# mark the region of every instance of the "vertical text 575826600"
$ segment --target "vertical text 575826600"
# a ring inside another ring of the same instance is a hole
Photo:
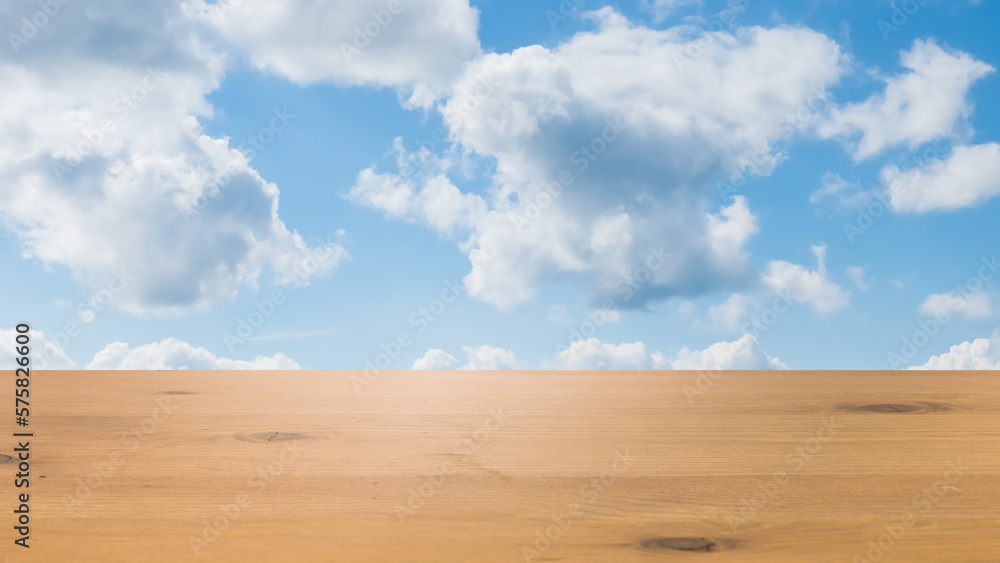
[[[17,455],[17,472],[15,476],[15,486],[19,491],[15,503],[17,508],[13,511],[17,520],[14,528],[18,533],[14,544],[29,549],[30,527],[30,496],[26,491],[30,486],[30,442],[29,438],[33,436],[32,432],[21,431],[13,434],[18,446],[13,450]],[[29,397],[30,393],[30,327],[26,324],[17,324],[15,339],[15,419],[18,426],[27,428],[30,423]]]

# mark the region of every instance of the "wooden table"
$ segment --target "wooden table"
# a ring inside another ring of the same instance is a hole
[[[14,489],[17,460],[1,457],[4,543],[0,555],[13,562],[274,561],[307,562],[553,562],[1000,561],[1000,372],[384,372],[363,380],[358,372],[50,372],[31,375],[30,489]],[[15,546],[15,495],[30,490],[30,550]],[[3,416],[6,455],[16,455],[14,412]]]

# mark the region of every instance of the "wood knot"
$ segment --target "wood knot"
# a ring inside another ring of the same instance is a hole
[[[660,537],[647,539],[641,542],[643,548],[654,550],[660,550],[667,549],[691,552],[711,552],[716,547],[715,543],[705,538],[683,537]]]
[[[296,441],[310,439],[316,437],[311,435],[289,432],[271,431],[269,432],[262,432],[238,434],[234,437],[242,441],[256,443],[267,442]]]
[[[876,403],[857,405],[842,405],[838,407],[841,410],[853,412],[892,414],[916,413],[919,414],[952,410],[956,407],[939,403],[919,401],[914,403]]]
[[[888,403],[884,404],[872,404],[859,406],[857,410],[865,412],[888,413],[907,413],[923,411],[926,409],[918,405],[906,404],[897,404]]]

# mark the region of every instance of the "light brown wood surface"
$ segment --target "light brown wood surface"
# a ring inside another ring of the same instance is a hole
[[[357,393],[350,372],[50,372],[32,374],[30,550],[14,546],[15,461],[0,457],[3,542],[0,555],[12,562],[277,561],[304,562],[683,562],[870,561],[868,552],[883,537],[882,562],[1000,562],[1000,372],[401,372],[384,372]],[[4,454],[13,455],[13,410],[3,416]],[[8,389],[0,392],[13,396],[12,372],[5,372]]]

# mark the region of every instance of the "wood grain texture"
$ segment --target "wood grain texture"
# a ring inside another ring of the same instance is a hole
[[[377,562],[751,562],[802,561],[999,562],[1000,554],[1000,372],[384,372],[357,394],[349,372],[51,372],[32,374],[31,550],[14,547],[14,462],[1,457],[4,538],[1,554],[11,561],[82,562],[210,561]],[[6,455],[14,447],[12,414],[3,417]]]

